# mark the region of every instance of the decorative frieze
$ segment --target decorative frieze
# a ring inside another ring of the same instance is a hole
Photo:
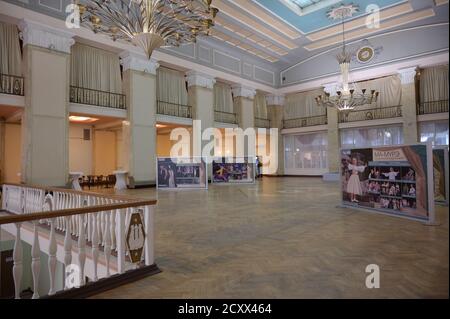
[[[123,51],[120,55],[121,62],[124,71],[128,70],[132,70],[145,72],[156,76],[156,72],[160,65],[156,60],[152,59],[147,59],[145,55],[130,51]]]
[[[190,71],[186,73],[186,78],[188,83],[188,87],[195,86],[203,87],[204,88],[213,89],[216,82],[215,78],[209,75],[195,71]]]
[[[267,95],[266,98],[267,105],[276,105],[280,106],[284,105],[285,101],[285,96],[283,95],[277,95],[269,94],[271,95]]]
[[[398,70],[398,74],[399,73],[402,85],[410,84],[414,83],[416,74],[417,74],[417,67],[409,67],[411,68],[406,68]]]
[[[242,97],[250,99],[254,99],[254,98],[256,94],[256,90],[252,88],[247,87],[240,85],[233,85],[232,88],[232,92],[234,97]]]
[[[48,49],[71,54],[71,46],[75,43],[74,34],[70,32],[54,28],[32,21],[26,19],[22,19],[19,23],[20,36],[23,41],[23,46],[32,45]]]

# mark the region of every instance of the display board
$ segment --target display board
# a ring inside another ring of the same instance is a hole
[[[437,203],[441,204],[448,205],[449,193],[449,187],[448,154],[448,147],[433,147],[433,164],[434,186],[434,198]]]
[[[157,188],[162,189],[185,189],[189,188],[206,189],[208,185],[207,174],[207,164],[200,158],[171,158],[161,157],[157,159]]]
[[[434,222],[434,205],[432,159],[431,144],[418,144],[414,145],[407,145],[372,148],[346,149],[341,150],[341,170],[342,202],[344,206],[348,206],[369,209],[385,213],[421,220]]]
[[[212,165],[212,183],[226,183],[230,184],[243,183],[255,183],[255,161],[253,157],[244,157],[240,158],[230,157],[224,157],[217,159],[213,160]]]

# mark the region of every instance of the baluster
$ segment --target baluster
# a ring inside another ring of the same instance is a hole
[[[39,285],[40,263],[40,246],[39,242],[38,225],[38,221],[33,221],[34,227],[34,234],[32,248],[31,252],[32,258],[31,269],[32,267],[33,285],[33,294],[32,299],[38,299],[39,297],[39,291],[38,293]]]
[[[109,228],[110,226],[111,242],[111,249],[114,250],[116,249],[116,216],[115,211],[111,211],[110,219],[110,223]]]
[[[104,235],[105,238],[104,251],[106,263],[106,277],[110,277],[110,267],[111,247],[111,236],[109,222],[110,212],[105,212],[105,225],[106,223]]]
[[[80,275],[80,279],[79,281],[81,286],[85,284],[85,277],[84,273],[86,256],[86,243],[84,221],[84,215],[79,215],[80,234],[78,240],[78,246],[79,250],[78,257]]]
[[[98,227],[99,221],[98,216],[97,218],[98,213],[94,213],[93,216],[93,223],[92,244],[91,242],[92,248],[92,253],[94,272],[94,276],[93,280],[96,281],[98,280],[97,270],[98,256],[99,253],[98,248],[99,243],[98,234]]]
[[[67,216],[66,218],[65,216],[66,224],[66,229],[64,241],[64,249],[65,253],[64,258],[65,272],[66,274],[67,266],[68,268],[72,261],[72,244],[71,229],[71,225],[70,221],[71,217]],[[66,282],[65,289],[69,289],[69,287],[67,287],[67,283]]]
[[[20,294],[22,279],[22,275],[23,267],[22,263],[23,253],[21,238],[21,224],[16,222],[16,235],[13,254],[13,276],[15,287],[15,299],[20,299]]]
[[[102,243],[102,213],[98,213],[97,212],[96,217],[97,236],[98,244],[101,245]],[[97,198],[97,205],[101,205],[102,204],[99,198]]]
[[[124,273],[125,271],[125,250],[126,252],[125,243],[125,221],[126,209],[119,209],[116,211],[117,223],[117,265],[118,273]]]
[[[55,285],[56,265],[56,261],[57,263],[56,256],[57,247],[56,243],[55,226],[55,219],[53,218],[51,219],[50,220],[50,229],[49,250],[49,256],[48,263],[50,282],[50,286],[49,293],[47,294],[51,295],[55,294]]]

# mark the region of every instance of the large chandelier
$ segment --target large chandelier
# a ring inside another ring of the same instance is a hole
[[[209,30],[214,25],[214,21],[219,9],[211,7],[212,0],[79,0],[78,5],[81,23],[90,28],[96,33],[106,34],[114,40],[125,40],[143,49],[146,55],[150,60],[153,50],[166,45],[171,46],[178,46],[183,43],[196,42],[197,36],[209,36]]]
[[[342,19],[342,29],[343,39],[342,52],[337,55],[337,59],[340,66],[341,76],[342,77],[341,82],[337,85],[335,95],[331,95],[330,92],[325,92],[325,96],[321,95],[316,98],[317,105],[325,107],[335,107],[346,116],[354,109],[359,106],[375,103],[380,93],[372,89],[369,93],[366,89],[359,90],[356,83],[350,83],[349,78],[350,64],[352,57],[352,53],[346,50],[345,35],[345,19],[351,17],[359,8],[351,4],[349,5],[342,5],[339,7],[332,9],[328,14],[328,18],[335,20]]]

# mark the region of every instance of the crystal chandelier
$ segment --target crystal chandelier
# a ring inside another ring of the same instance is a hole
[[[79,0],[78,5],[81,23],[94,31],[92,32],[105,34],[114,40],[125,40],[143,49],[146,55],[150,60],[153,50],[166,45],[171,46],[178,46],[183,43],[196,42],[197,36],[208,36],[210,28],[214,25],[214,20],[219,10],[210,6],[213,0]]]
[[[317,106],[330,107],[334,107],[344,114],[345,117],[358,106],[375,103],[380,93],[373,90],[369,92],[365,89],[358,90],[356,83],[349,83],[349,78],[350,64],[352,57],[352,53],[347,51],[346,52],[345,33],[345,18],[351,17],[359,9],[353,5],[343,5],[328,12],[328,17],[335,20],[342,19],[343,49],[336,57],[340,66],[341,76],[341,83],[338,84],[336,88],[336,95],[331,95],[330,92],[325,92],[325,95],[316,97]]]

